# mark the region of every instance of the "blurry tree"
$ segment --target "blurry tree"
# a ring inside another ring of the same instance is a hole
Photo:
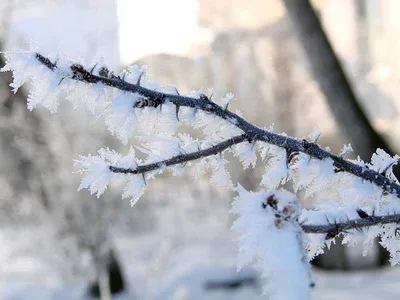
[[[59,272],[62,278],[76,278],[77,275],[93,281],[88,290],[92,295],[107,299],[107,294],[121,292],[125,287],[122,270],[110,238],[110,230],[117,211],[120,219],[124,204],[119,201],[108,201],[101,199],[94,201],[86,194],[75,195],[76,183],[70,176],[70,159],[76,155],[75,150],[85,148],[84,139],[91,142],[86,136],[88,130],[82,120],[73,127],[65,125],[71,120],[67,109],[63,119],[50,124],[43,117],[40,111],[28,112],[26,108],[28,95],[23,87],[15,94],[8,88],[12,80],[12,73],[0,73],[0,79],[0,143],[0,149],[3,155],[0,161],[0,185],[5,192],[0,194],[0,211],[4,225],[12,224],[22,230],[30,230],[27,228],[41,228],[41,236],[31,234],[35,239],[26,251],[34,251],[45,260],[49,261]],[[6,1],[1,4],[0,10],[8,12],[1,19],[0,49],[5,49],[9,36],[13,13],[17,3],[21,7],[34,1],[17,2]],[[104,131],[98,130],[90,133],[93,140],[104,141],[109,138],[104,135]],[[5,61],[3,55],[0,55],[0,67],[4,67]],[[75,119],[86,120],[83,116],[86,112],[81,112],[82,116]]]
[[[12,82],[11,73],[0,73],[0,81],[1,117],[3,121],[0,127],[0,148],[4,155],[1,164],[3,170],[14,170],[5,176],[0,176],[4,184],[12,188],[13,192],[3,194],[0,203],[2,216],[11,223],[30,223],[39,224],[47,229],[47,236],[42,236],[50,248],[46,247],[47,259],[62,258],[55,261],[63,276],[76,273],[85,273],[90,276],[100,279],[105,269],[110,276],[110,288],[113,293],[124,289],[124,283],[121,269],[117,258],[113,251],[109,239],[109,226],[114,214],[118,208],[118,201],[90,201],[91,197],[84,194],[73,195],[67,191],[69,187],[75,188],[75,183],[62,178],[65,172],[60,172],[60,158],[55,152],[54,138],[49,140],[45,123],[37,112],[30,113],[26,109],[26,95],[25,90],[21,89],[14,95],[10,90],[8,85]],[[99,295],[99,284],[95,282],[89,291],[94,295]],[[82,257],[85,253],[89,253],[91,263],[82,263]],[[29,200],[28,216],[21,212],[27,204]],[[0,67],[4,67],[4,58],[0,55]],[[64,143],[63,154],[68,150],[68,144]],[[95,274],[91,274],[90,270],[93,266]],[[51,255],[47,251],[56,251]]]
[[[293,29],[297,32],[300,42],[303,47],[314,77],[318,83],[324,94],[327,102],[335,118],[341,132],[350,140],[353,147],[362,159],[369,159],[378,147],[384,150],[388,153],[393,154],[387,143],[377,132],[372,126],[365,113],[359,103],[350,82],[345,73],[323,29],[318,16],[309,0],[282,0],[285,6],[293,25]],[[334,266],[345,269],[348,268],[345,255],[341,246],[337,246],[335,251],[339,251],[335,257]],[[379,263],[382,265],[387,263],[388,253],[380,246],[380,256]],[[365,16],[365,3],[358,3],[359,15],[361,19]],[[364,64],[366,57],[362,57]],[[398,178],[398,172],[396,174]]]

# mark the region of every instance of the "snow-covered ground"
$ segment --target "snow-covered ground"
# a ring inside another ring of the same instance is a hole
[[[176,300],[219,299],[266,299],[262,294],[262,281],[255,270],[245,269],[237,274],[235,265],[237,246],[232,240],[233,236],[227,235],[209,239],[201,238],[186,239],[180,243],[171,243],[160,235],[151,235],[136,237],[118,238],[116,242],[118,255],[121,260],[128,285],[128,291],[115,297],[115,299],[172,299]],[[86,286],[83,282],[70,282],[66,283],[57,276],[51,266],[39,261],[34,255],[15,258],[7,261],[6,256],[1,254],[0,293],[0,299],[8,300],[37,299],[87,299],[85,292]],[[314,271],[315,288],[313,290],[313,299],[398,299],[400,294],[400,268],[387,268],[382,270],[355,272],[348,273]],[[7,244],[3,239],[2,248],[4,254],[7,248]],[[235,281],[244,282],[244,283],[235,287]],[[231,283],[235,288],[225,288]]]

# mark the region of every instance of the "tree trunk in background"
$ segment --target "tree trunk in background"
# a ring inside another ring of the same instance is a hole
[[[101,299],[105,299],[104,291],[100,290],[105,287],[109,289],[109,294],[113,295],[118,293],[124,291],[125,285],[122,274],[123,275],[116,256],[112,248],[109,252],[109,259],[107,265],[107,270],[100,275],[97,281],[90,286],[89,291],[90,296],[98,298],[101,296]],[[108,278],[100,278],[105,275]],[[108,280],[108,283],[103,281]],[[111,297],[109,295],[105,297]]]
[[[276,118],[281,121],[280,128],[286,133],[293,136],[296,136],[296,128],[294,120],[295,116],[293,106],[293,102],[295,95],[295,84],[293,78],[293,72],[292,67],[294,64],[295,58],[293,54],[294,49],[290,47],[289,39],[285,38],[277,39],[273,46],[276,48],[273,62],[277,80],[276,84],[272,86],[273,92],[276,98],[277,108],[278,109],[277,113],[280,117]]]
[[[283,0],[289,16],[296,31],[307,56],[313,75],[320,87],[343,135],[351,141],[353,147],[363,160],[369,160],[374,152],[376,148],[382,148],[389,152],[389,148],[387,144],[377,132],[373,129],[364,112],[357,101],[356,97],[339,61],[323,30],[319,20],[309,1],[310,0]]]
[[[368,29],[368,22],[367,1],[365,0],[356,0],[357,36],[357,54],[359,63],[358,64],[358,74],[364,79],[371,68],[371,58]]]
[[[309,0],[282,0],[285,6],[294,28],[297,33],[300,42],[303,47],[314,77],[318,83],[335,118],[338,126],[343,135],[349,139],[357,154],[364,160],[369,161],[372,155],[377,148],[383,148],[387,153],[393,154],[388,145],[374,129],[357,101],[355,94],[347,77],[324,31],[316,13],[313,9]],[[339,261],[338,268],[342,269],[346,269],[345,258],[340,256],[333,258]],[[384,250],[379,259],[381,265],[387,264],[388,258],[388,253]]]

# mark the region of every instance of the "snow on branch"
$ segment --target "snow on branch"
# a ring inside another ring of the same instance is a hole
[[[241,143],[247,140],[248,138],[245,134],[241,134],[243,135],[236,136],[209,148],[190,153],[180,154],[169,159],[168,159],[154,163],[143,165],[139,165],[133,169],[129,168],[123,168],[112,166],[109,167],[110,171],[114,173],[133,174],[141,174],[160,169],[174,165],[186,163],[190,161],[196,160],[213,155],[220,153],[233,145]]]
[[[311,285],[310,268],[303,245],[305,237],[297,221],[300,211],[298,202],[295,195],[285,190],[274,192],[260,191],[255,193],[247,191],[238,185],[238,195],[233,203],[231,213],[239,215],[232,228],[242,234],[239,242],[238,269],[242,269],[244,266],[251,265],[260,270],[262,277],[266,278],[266,282],[263,293],[269,295],[268,299],[309,299]]]
[[[301,224],[302,229],[306,233],[323,233],[327,234],[327,239],[335,237],[341,233],[353,229],[359,230],[373,226],[382,224],[400,223],[400,214],[395,214],[383,216],[371,216],[367,214],[360,209],[356,211],[359,211],[362,216],[358,218],[345,221],[342,222],[326,220],[326,223],[320,224]]]
[[[237,115],[211,101],[206,95],[202,94],[197,98],[188,97],[164,93],[152,90],[141,86],[139,80],[135,83],[130,83],[119,77],[112,75],[109,77],[99,75],[95,75],[91,72],[85,69],[82,65],[73,64],[69,66],[71,70],[70,78],[76,80],[88,83],[100,83],[124,91],[132,93],[137,93],[144,98],[141,102],[136,102],[136,107],[155,107],[160,106],[167,101],[172,103],[176,106],[177,116],[180,107],[190,107],[204,111],[226,120],[240,129],[253,141],[262,141],[286,149],[291,152],[301,152],[320,160],[327,159],[331,159],[336,172],[346,172],[373,183],[380,187],[386,192],[400,196],[400,185],[386,177],[383,174],[371,169],[366,165],[357,164],[343,158],[342,155],[337,156],[321,148],[314,142],[310,142],[304,139],[300,140],[295,138],[281,135],[259,128]],[[36,52],[36,57],[39,62],[53,71],[57,68],[56,64],[40,54]]]
[[[344,242],[355,242],[360,235],[366,238],[367,244],[379,235],[382,244],[390,252],[392,264],[398,264],[400,259],[400,185],[392,170],[399,160],[398,154],[393,157],[378,148],[369,163],[344,158],[353,149],[346,145],[338,156],[316,144],[321,133],[312,133],[308,140],[275,133],[271,128],[260,128],[245,120],[239,112],[232,112],[228,108],[235,95],[229,94],[218,104],[201,90],[192,92],[187,96],[182,96],[174,86],[159,86],[146,76],[146,68],[133,66],[116,75],[100,63],[90,68],[85,67],[83,62],[70,61],[63,58],[48,57],[32,51],[6,53],[7,63],[2,71],[13,71],[14,81],[11,85],[15,91],[26,82],[31,82],[28,104],[29,110],[41,105],[53,112],[57,111],[60,94],[65,94],[67,99],[77,106],[79,101],[85,104],[94,115],[103,118],[108,129],[126,144],[134,134],[139,141],[125,156],[108,149],[100,149],[97,156],[81,156],[74,163],[80,165],[83,178],[79,189],[86,188],[93,194],[100,196],[106,189],[110,181],[119,178],[126,181],[121,196],[130,199],[132,206],[142,196],[150,180],[167,170],[178,176],[185,165],[194,165],[200,175],[206,169],[211,171],[210,182],[219,188],[234,189],[224,156],[228,151],[239,159],[244,169],[255,166],[259,159],[266,167],[260,183],[265,189],[255,193],[246,191],[238,184],[236,190],[239,195],[233,203],[232,212],[239,216],[232,228],[242,233],[238,267],[254,263],[268,280],[265,290],[273,299],[307,299],[311,283],[308,261],[325,250],[339,233],[344,236]],[[295,194],[302,191],[305,198],[318,199],[315,210],[300,209],[300,201]],[[201,132],[205,139],[199,140],[186,133],[178,133],[178,129],[183,123]],[[281,188],[290,182],[293,193]],[[135,157],[135,150],[144,153],[144,158]]]

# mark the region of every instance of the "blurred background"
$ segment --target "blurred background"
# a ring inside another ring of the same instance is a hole
[[[239,109],[248,120],[259,126],[274,126],[276,131],[304,138],[315,128],[323,132],[319,142],[338,153],[344,143],[350,143],[362,158],[368,160],[376,147],[381,147],[392,153],[399,153],[400,59],[400,2],[396,0],[232,0],[79,0],[66,1],[2,0],[0,4],[0,50],[27,49],[32,42],[44,53],[61,53],[73,58],[82,57],[89,67],[102,59],[111,70],[119,71],[131,64],[150,64],[148,76],[159,84],[175,84],[181,93],[214,87],[214,100],[232,91],[238,100],[233,103],[231,109]],[[80,154],[86,155],[106,146],[121,151],[129,149],[108,133],[101,120],[97,120],[83,107],[74,108],[68,103],[61,103],[57,115],[38,107],[32,113],[26,109],[27,89],[22,87],[15,96],[10,89],[11,73],[1,73],[0,81],[0,299],[88,299],[100,296],[105,299],[262,299],[262,283],[257,272],[249,268],[236,273],[236,236],[229,230],[234,218],[228,213],[234,193],[211,187],[208,174],[199,178],[188,168],[181,177],[163,176],[152,183],[138,204],[131,210],[129,201],[120,200],[121,185],[115,184],[97,200],[86,191],[76,192],[81,176],[74,173],[73,160]],[[387,253],[377,245],[363,258],[362,249],[337,246],[315,261],[313,299],[399,299],[400,270],[386,267]],[[247,189],[257,190],[264,167],[261,163],[254,169],[244,171],[233,158],[230,167],[234,182],[239,182]],[[312,207],[314,199],[306,199],[304,205]],[[327,37],[332,47],[323,42]]]

